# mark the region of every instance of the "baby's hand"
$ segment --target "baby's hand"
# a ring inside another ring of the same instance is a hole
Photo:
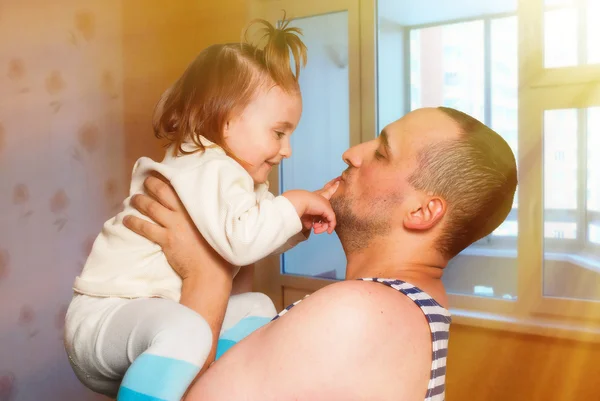
[[[333,195],[337,190],[339,186],[340,181],[340,177],[336,177],[324,185],[324,187],[318,190],[314,191],[314,193],[318,194],[324,197],[328,200],[330,200]]]
[[[315,234],[319,234],[325,232],[332,233],[335,228],[336,222],[335,214],[328,199],[317,192],[313,192],[302,190],[291,190],[282,194],[294,205],[300,218],[304,221],[314,221],[313,225]]]

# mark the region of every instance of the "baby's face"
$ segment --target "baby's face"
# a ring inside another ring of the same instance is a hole
[[[283,158],[289,158],[292,153],[290,142],[290,136],[297,127],[302,111],[302,101],[299,93],[286,93],[278,86],[261,88],[255,97],[240,115],[235,117],[228,122],[225,131],[225,142],[236,157],[251,164],[246,169],[256,183],[264,183],[267,179],[272,167],[278,165]]]

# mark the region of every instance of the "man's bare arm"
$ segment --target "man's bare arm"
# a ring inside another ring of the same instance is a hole
[[[252,265],[242,266],[237,274],[233,280],[233,287],[231,291],[231,295],[235,295],[243,293],[252,292],[253,288],[253,282],[255,266],[254,264],[250,264]]]

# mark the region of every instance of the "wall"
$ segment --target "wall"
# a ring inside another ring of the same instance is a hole
[[[151,133],[150,116],[159,95],[184,69],[198,51],[211,42],[237,39],[245,21],[246,10],[242,0],[207,1],[181,0],[175,2],[151,0],[3,0],[0,4],[0,306],[0,401],[101,400],[77,381],[69,367],[62,343],[64,316],[71,294],[71,283],[78,273],[103,222],[117,211],[128,189],[130,171],[135,159],[142,155],[161,157],[163,149]]]
[[[474,328],[455,325],[451,327],[447,372],[447,401],[553,401],[598,400],[598,378],[600,374],[600,366],[597,362],[600,357],[600,346],[563,340]]]
[[[195,0],[128,0],[122,1],[123,19],[124,74],[127,78],[124,83],[124,114],[126,153],[126,174],[129,175],[135,160],[144,155],[157,159],[162,158],[163,150],[153,135],[151,125],[151,118],[154,107],[160,96],[183,72],[187,66],[201,50],[213,43],[239,41],[247,18],[247,9],[246,2],[242,0],[225,0],[217,1]]]
[[[86,257],[90,244],[105,219],[116,210],[124,193],[126,177],[122,174],[125,148],[123,137],[123,79],[122,16],[120,2],[116,0],[81,1],[4,0],[0,10],[0,206],[0,374],[0,400],[15,401],[101,399],[90,395],[77,381],[69,367],[62,343],[63,319],[71,294],[71,284]]]

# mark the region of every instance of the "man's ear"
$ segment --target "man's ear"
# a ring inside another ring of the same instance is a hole
[[[418,204],[410,210],[404,218],[403,222],[405,228],[409,230],[422,231],[428,230],[434,227],[443,217],[446,211],[446,203],[442,198],[436,197],[428,197],[422,204]]]

